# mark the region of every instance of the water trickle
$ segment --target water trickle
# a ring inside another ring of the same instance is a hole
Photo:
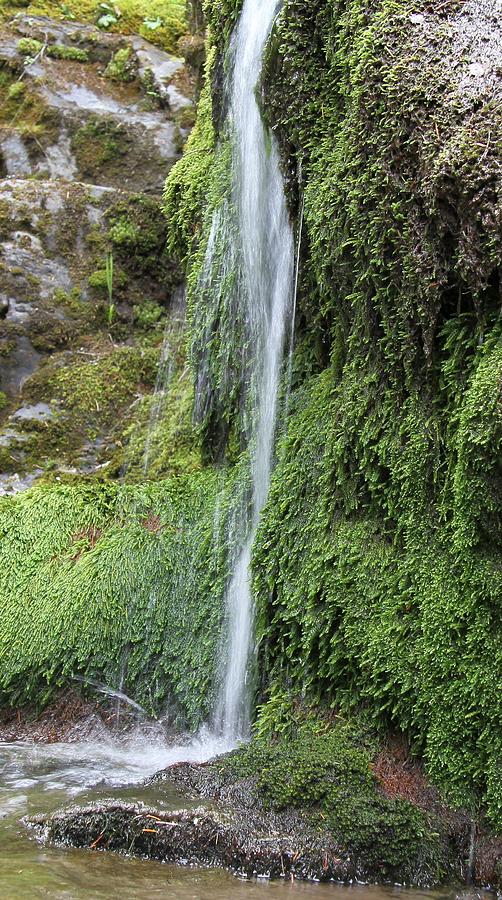
[[[232,64],[228,90],[230,101],[227,125],[232,147],[232,205],[237,229],[228,224],[225,205],[216,213],[204,269],[211,269],[218,229],[223,231],[227,260],[232,265],[238,258],[241,277],[237,291],[252,353],[248,363],[249,385],[247,403],[250,423],[251,495],[244,522],[240,524],[241,548],[234,560],[227,591],[227,631],[220,693],[215,714],[215,727],[231,744],[247,736],[250,722],[251,666],[253,638],[253,603],[250,579],[251,552],[260,514],[268,494],[271,473],[277,412],[277,400],[287,322],[291,309],[294,274],[294,242],[286,205],[278,152],[275,142],[263,123],[256,95],[264,48],[280,5],[266,0],[245,0],[241,18],[232,42]]]
[[[173,340],[177,338],[184,324],[185,314],[185,294],[183,289],[178,289],[171,300],[170,316],[164,333],[154,394],[154,400],[151,411],[143,458],[143,475],[148,476],[153,457],[157,449],[156,444],[159,426],[163,420],[167,405],[169,390],[174,372],[175,360],[172,346]]]

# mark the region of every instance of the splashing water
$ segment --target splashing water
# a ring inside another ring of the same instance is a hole
[[[245,537],[234,563],[226,595],[228,624],[221,688],[215,714],[215,728],[231,744],[248,736],[250,720],[250,668],[253,640],[253,604],[250,580],[251,552],[260,514],[268,495],[271,472],[277,412],[277,398],[282,366],[287,319],[291,312],[294,275],[294,241],[287,210],[277,147],[262,120],[256,96],[256,91],[264,48],[280,5],[266,0],[245,0],[239,24],[232,43],[233,65],[229,83],[230,106],[228,126],[231,138],[233,179],[232,197],[238,237],[230,240],[229,257],[239,256],[243,283],[240,298],[253,352],[250,364],[251,430],[250,442],[252,487],[251,503],[242,531]],[[227,234],[232,232],[220,210],[214,227],[226,228]],[[213,252],[214,236],[208,247]]]

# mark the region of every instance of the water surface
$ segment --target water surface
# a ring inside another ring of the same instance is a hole
[[[51,811],[71,803],[86,804],[92,801],[113,798],[131,802],[141,801],[161,809],[174,809],[189,805],[176,790],[164,785],[160,794],[157,788],[144,786],[142,782],[160,768],[177,759],[202,759],[209,750],[202,739],[183,746],[171,746],[155,733],[145,737],[138,733],[126,739],[111,738],[75,743],[44,745],[27,742],[0,743],[0,897],[4,900],[28,900],[40,898],[55,900],[147,900],[158,897],[167,900],[292,900],[388,900],[399,897],[408,900],[453,900],[456,892],[432,893],[369,886],[257,881],[240,881],[229,873],[220,870],[183,868],[96,851],[50,848],[40,844],[20,820],[25,815]]]

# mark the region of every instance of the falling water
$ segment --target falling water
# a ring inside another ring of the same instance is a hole
[[[172,342],[177,340],[178,334],[184,323],[184,289],[178,289],[174,294],[171,300],[170,315],[165,329],[156,382],[153,403],[150,416],[143,458],[143,474],[148,476],[154,455],[157,450],[156,442],[158,438],[158,429],[165,415],[169,392],[174,372],[175,360],[172,346]]]
[[[233,66],[231,71],[229,125],[232,145],[233,191],[243,286],[240,294],[245,305],[244,314],[253,349],[250,385],[252,434],[250,442],[252,486],[250,509],[243,531],[246,535],[233,567],[227,591],[228,629],[221,689],[215,716],[217,729],[230,743],[247,736],[250,719],[250,665],[253,640],[253,604],[250,577],[251,551],[261,511],[267,498],[272,467],[279,381],[281,374],[286,323],[291,310],[294,269],[294,243],[287,210],[277,148],[262,120],[255,92],[261,69],[263,52],[280,4],[264,0],[246,0],[232,45]]]

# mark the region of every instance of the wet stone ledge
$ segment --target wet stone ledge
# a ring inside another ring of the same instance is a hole
[[[41,839],[53,845],[112,851],[182,865],[224,867],[244,877],[263,876],[274,878],[289,876],[302,879],[352,881],[358,877],[357,867],[347,858],[342,857],[327,835],[311,832],[299,816],[274,817],[272,822],[262,822],[262,828],[250,826],[244,811],[230,813],[204,807],[167,813],[136,805],[119,804],[115,801],[81,808],[75,807],[47,816],[37,816],[25,821]]]

